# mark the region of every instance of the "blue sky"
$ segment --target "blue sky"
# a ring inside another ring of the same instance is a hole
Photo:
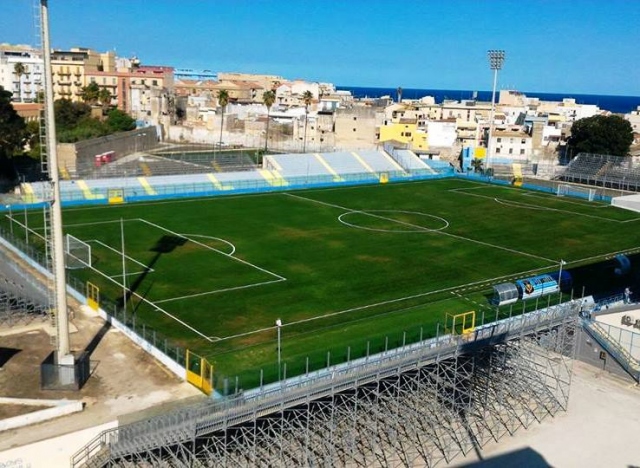
[[[115,49],[119,56],[137,56],[146,64],[282,75],[286,78],[331,82],[337,85],[466,90],[491,90],[492,78],[486,56],[487,49],[505,49],[507,56],[497,87],[526,91],[640,96],[640,63],[637,46],[640,42],[640,0],[394,0],[49,0],[52,47],[58,48],[82,46],[102,51]],[[33,0],[0,0],[0,42],[34,44]]]

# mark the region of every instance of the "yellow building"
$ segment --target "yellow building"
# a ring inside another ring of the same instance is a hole
[[[82,88],[88,85],[87,74],[94,72],[115,72],[115,54],[111,51],[102,54],[87,48],[72,48],[68,51],[54,50],[51,55],[51,63],[54,99],[68,99],[74,101],[81,101]]]
[[[428,150],[427,132],[417,129],[417,123],[413,120],[398,119],[400,120],[380,127],[379,142],[384,143],[391,140],[403,143],[407,145],[407,149],[424,151]]]

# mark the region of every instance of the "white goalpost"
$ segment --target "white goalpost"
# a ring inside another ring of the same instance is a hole
[[[593,188],[567,184],[559,184],[557,187],[557,196],[569,196],[586,199],[590,201],[594,201],[597,194],[597,189]]]
[[[65,253],[66,267],[70,269],[75,269],[91,267],[92,263],[91,258],[91,246],[87,243],[69,234],[65,235],[64,249]]]

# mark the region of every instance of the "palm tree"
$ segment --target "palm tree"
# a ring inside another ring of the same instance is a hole
[[[267,123],[266,127],[265,146],[264,152],[266,153],[268,149],[268,136],[269,130],[270,114],[270,110],[272,106],[275,101],[276,96],[274,91],[268,90],[263,93],[263,101],[267,109]]]
[[[303,99],[305,106],[305,114],[306,112],[305,121],[304,135],[303,146],[303,153],[307,152],[306,151],[306,147],[307,127],[308,121],[309,105],[312,103],[313,99],[313,94],[308,90],[303,93]]]
[[[224,119],[224,115],[225,109],[229,102],[229,94],[227,90],[222,89],[218,92],[217,96],[218,100],[218,103],[221,107],[221,123],[220,134],[219,147],[222,148],[222,135]]]
[[[81,97],[83,101],[91,106],[95,105],[99,101],[100,89],[97,83],[93,82],[86,86],[81,89]]]
[[[17,75],[18,79],[18,93],[19,101],[22,102],[21,89],[21,76],[25,74],[26,73],[26,69],[25,65],[21,62],[17,62],[14,66],[14,73]]]
[[[102,106],[104,112],[108,109],[111,104],[112,99],[112,95],[108,88],[101,88],[98,93],[98,99]]]
[[[478,158],[474,158],[470,164],[472,168],[473,166],[474,172],[475,173],[482,173],[483,171],[483,160]]]

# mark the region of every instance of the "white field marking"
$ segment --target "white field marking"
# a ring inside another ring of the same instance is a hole
[[[425,232],[430,232],[436,235],[442,235],[453,238],[497,249],[524,256],[546,261],[555,264],[557,261],[536,255],[501,246],[491,244],[478,240],[472,239],[442,231],[425,230]],[[352,210],[348,208],[337,205],[308,198],[288,193],[289,196],[316,203],[344,210],[345,211],[350,211],[360,213],[367,215],[368,213],[360,210]],[[369,216],[377,217],[377,216],[369,214]],[[398,223],[403,224],[399,220]]]
[[[143,271],[131,272],[132,273],[128,272],[126,274],[127,277],[140,275],[146,272],[143,269]],[[119,278],[120,278],[124,275],[120,274],[114,274],[116,275],[111,275],[108,277],[114,279]]]
[[[6,217],[16,224],[24,229],[28,232],[30,232],[37,237],[46,242],[46,241],[45,237],[37,232],[38,231],[42,231],[45,229],[43,228],[31,228],[20,222],[15,219],[15,216],[12,220],[7,214]]]
[[[451,295],[468,303],[472,304],[478,308],[480,310],[494,310],[487,304],[480,304],[480,303],[476,301],[463,296],[456,291],[451,291]]]
[[[155,304],[144,297],[133,291],[127,288],[125,288],[131,295],[131,297],[135,297],[139,299],[152,307],[157,311],[162,313],[174,320],[188,329],[194,332],[194,333],[212,343],[214,340],[205,335],[190,325]],[[97,269],[92,266],[91,269],[100,275],[119,286],[120,288],[124,288],[123,284],[116,281],[101,271]]]
[[[160,300],[154,302],[157,304],[187,299],[208,295],[211,295],[229,291],[246,289],[259,286],[286,281],[286,279],[278,279],[274,280],[262,282],[239,286],[226,288],[188,295]]]
[[[549,211],[561,213],[570,214],[575,216],[579,216],[610,222],[617,223],[621,223],[621,221],[599,216],[587,214],[576,212],[569,210],[565,210],[547,207],[533,206],[523,203],[514,201],[504,200],[498,198],[494,198],[495,202],[502,205],[515,207],[520,209],[524,209],[544,211]]]
[[[236,248],[234,244],[224,239],[216,237],[204,235],[194,234],[181,234],[182,236],[197,237],[216,240],[226,244],[231,247],[231,252],[226,255],[231,256],[235,253],[236,249]]]
[[[339,222],[349,227],[377,232],[398,233],[404,233],[427,232],[437,231],[445,229],[449,226],[449,222],[445,219],[437,216],[418,212],[395,210],[370,210],[366,211],[351,211],[341,214],[338,218]],[[406,230],[378,229],[362,226],[344,221],[343,217],[358,213],[363,213],[368,216],[390,221],[395,223],[415,229]],[[394,219],[372,214],[373,213],[395,213],[414,214],[439,220],[445,224],[441,227],[436,229],[434,228],[428,228],[397,220]]]
[[[481,290],[484,285],[489,285],[512,278],[517,277],[517,278],[548,270],[548,266],[493,278],[478,281],[465,284],[417,294],[366,305],[313,317],[287,323],[283,323],[282,327],[291,326],[298,324],[310,322],[332,317],[337,316],[381,306],[441,293],[446,292],[474,289]],[[223,341],[246,336],[266,331],[273,330],[275,326],[268,327],[220,338],[217,340]]]
[[[122,252],[96,239],[85,241],[88,243],[96,243],[114,252],[121,257],[123,256]],[[150,272],[154,272],[155,270],[140,262],[136,260],[136,259],[125,254],[124,257],[129,260],[138,265],[144,268]],[[121,276],[123,275],[118,275]]]
[[[493,200],[497,203],[507,206],[513,206],[519,208],[524,208],[532,210],[547,211],[551,211],[596,219],[616,223],[623,223],[634,222],[640,220],[640,217],[622,221],[617,220],[594,215],[585,214],[569,210],[564,210],[555,208],[538,206],[532,206],[525,203],[500,199],[500,198],[472,193],[468,193],[468,190],[485,188],[483,187],[476,187],[478,188],[460,189],[450,189],[449,191],[471,196]],[[576,204],[580,206],[585,206],[585,204],[577,203],[570,201],[563,200],[563,203],[569,203]],[[593,208],[610,208],[610,205],[599,205]]]
[[[177,233],[151,222],[141,218],[138,218],[138,220],[156,228],[162,230],[171,234],[178,237],[185,239],[204,248],[218,253],[245,265],[249,266],[262,272],[272,276],[280,280],[286,280],[286,278],[282,276],[258,266],[251,263],[242,259],[238,258],[202,243],[188,238],[183,235]]]
[[[520,194],[524,197],[533,198],[538,198],[544,200],[553,200],[560,201],[564,204],[570,204],[580,206],[588,207],[592,209],[598,209],[609,208],[611,205],[605,203],[600,201],[590,201],[582,199],[576,198],[570,196],[564,197],[560,200],[558,196],[555,194],[544,192],[523,192]]]
[[[106,224],[120,223],[122,221],[119,219],[117,220],[102,221],[86,223],[69,224],[65,224],[65,227],[77,227],[90,226]],[[122,222],[127,222],[136,221],[136,219],[123,219]]]

